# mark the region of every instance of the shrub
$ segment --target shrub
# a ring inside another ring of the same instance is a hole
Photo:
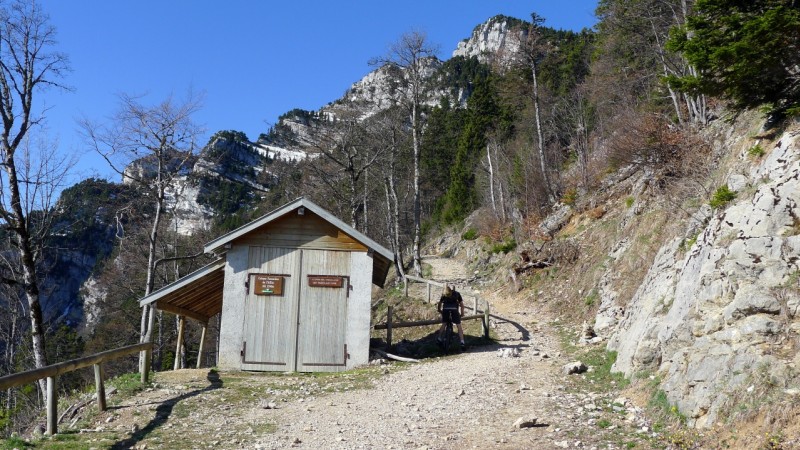
[[[747,153],[751,156],[756,158],[760,158],[761,157],[765,154],[765,150],[758,144],[757,144],[752,147],[748,149]]]
[[[625,204],[627,208],[631,208],[633,205],[635,201],[636,200],[632,197],[627,197],[625,200]]]
[[[736,198],[736,192],[731,190],[727,185],[723,185],[717,189],[709,203],[711,207],[717,209],[726,206],[730,202]]]
[[[561,200],[564,204],[572,206],[576,203],[578,195],[577,190],[573,188],[569,188],[564,194]]]
[[[517,245],[516,241],[512,238],[513,239],[507,240],[504,242],[495,244],[491,249],[491,253],[496,254],[501,252],[505,254],[515,249]]]
[[[470,240],[475,240],[478,236],[478,231],[473,228],[469,228],[469,229],[465,231],[462,235],[462,239],[472,241]]]

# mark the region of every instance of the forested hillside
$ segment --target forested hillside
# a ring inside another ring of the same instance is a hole
[[[447,229],[484,241],[491,259],[510,252],[566,270],[582,267],[586,276],[572,286],[581,291],[559,306],[570,320],[596,322],[610,337],[640,284],[657,276],[647,273],[663,243],[660,236],[631,235],[627,245],[587,240],[576,244],[573,238],[616,207],[632,211],[610,228],[641,231],[649,219],[669,240],[700,214],[704,227],[745,189],[719,182],[731,161],[729,145],[748,133],[764,140],[746,146],[751,158],[760,158],[780,142],[782,131],[796,129],[800,105],[800,5],[791,0],[762,0],[746,3],[723,0],[600,0],[597,27],[577,32],[549,28],[546,19],[535,14],[527,18],[494,17],[479,25],[463,43],[432,43],[420,31],[399,36],[388,52],[373,59],[375,69],[338,98],[314,111],[290,110],[255,140],[236,130],[220,130],[200,149],[194,116],[203,105],[196,97],[170,98],[158,104],[143,104],[135,97],[121,95],[118,113],[109,119],[81,121],[87,148],[104,156],[122,180],[87,179],[72,187],[61,186],[70,164],[43,159],[39,168],[29,165],[34,150],[23,143],[36,119],[29,100],[50,80],[68,79],[64,56],[52,45],[45,13],[26,1],[0,6],[6,20],[0,27],[2,158],[0,221],[0,376],[153,337],[155,370],[170,368],[177,357],[185,367],[196,361],[199,329],[187,328],[184,355],[175,355],[176,317],[159,311],[151,329],[138,299],[208,263],[202,244],[300,196],[308,197],[394,252],[396,278],[421,271],[421,247]],[[0,428],[5,435],[23,429],[42,402],[35,388],[0,392]],[[542,289],[540,275],[495,259],[496,282],[519,291]],[[673,377],[669,399],[699,427],[709,407],[685,402],[687,386]],[[704,241],[698,226],[672,250],[683,255],[698,241],[726,245],[724,236]],[[435,55],[434,44],[456,47],[452,57],[441,62]],[[617,367],[633,377],[640,353]],[[625,262],[628,272],[601,272],[614,259]],[[136,370],[130,362],[107,368],[110,376]],[[797,283],[787,268],[774,284]],[[62,385],[66,391],[87,382],[75,378]],[[616,257],[633,248],[636,257]],[[625,351],[618,333],[615,350]]]

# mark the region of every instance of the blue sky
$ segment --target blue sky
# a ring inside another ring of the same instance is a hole
[[[40,97],[51,109],[47,112],[49,136],[58,140],[60,151],[77,153],[81,158],[76,177],[98,176],[118,181],[117,177],[98,156],[85,150],[86,146],[77,132],[76,119],[83,116],[102,121],[116,110],[118,93],[147,94],[143,102],[155,104],[172,94],[180,99],[189,88],[206,94],[202,109],[194,118],[207,129],[202,143],[215,131],[231,129],[245,132],[252,141],[269,128],[281,114],[293,108],[314,110],[340,97],[348,87],[369,72],[368,59],[385,54],[389,44],[409,30],[426,31],[430,42],[440,46],[440,58],[448,59],[459,41],[469,37],[474,27],[498,13],[527,20],[533,11],[544,17],[549,27],[578,30],[595,25],[596,0],[552,1],[479,0],[330,1],[254,1],[232,0],[221,2],[202,0],[40,0],[58,31],[58,49],[70,57],[72,71],[63,81],[75,90],[68,93],[49,91]]]

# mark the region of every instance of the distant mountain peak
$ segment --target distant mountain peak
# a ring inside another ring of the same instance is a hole
[[[514,64],[518,59],[518,55],[521,44],[527,34],[527,22],[515,18],[498,15],[475,27],[470,37],[458,43],[457,48],[453,51],[452,56],[475,57],[481,62],[491,65],[506,68]]]

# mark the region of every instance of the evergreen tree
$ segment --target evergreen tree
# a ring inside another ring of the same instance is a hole
[[[686,29],[674,29],[669,44],[671,49],[683,52],[686,57],[699,71],[698,76],[670,77],[669,82],[675,87],[686,92],[697,92],[720,96],[732,101],[736,107],[743,108],[769,105],[778,117],[786,113],[795,114],[800,113],[800,80],[797,72],[800,65],[800,3],[793,0],[698,0],[695,6],[695,14],[689,18]]]
[[[479,158],[487,145],[487,135],[502,116],[496,91],[490,76],[479,76],[474,83],[474,91],[468,102],[467,121],[459,138],[457,151],[450,172],[450,184],[444,199],[444,206],[441,219],[446,223],[453,223],[463,219],[478,206],[477,195],[475,188],[475,171]]]

